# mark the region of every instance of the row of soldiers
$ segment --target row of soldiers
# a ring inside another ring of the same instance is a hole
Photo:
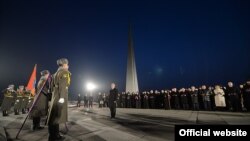
[[[21,114],[26,114],[29,109],[31,106],[33,102],[34,97],[33,96],[31,93],[31,91],[27,89],[24,89],[24,86],[19,86],[17,90],[16,91],[13,84],[12,84],[8,86],[9,87],[5,89],[1,92],[4,94],[4,98],[1,107],[3,117],[4,116],[8,116],[10,112],[12,107],[13,107],[15,116],[16,115],[19,115],[21,111],[23,113]]]
[[[196,110],[221,110],[240,111],[245,110],[250,111],[250,81],[247,81],[246,84],[242,85],[239,87],[234,86],[232,82],[228,82],[228,86],[224,87],[217,85],[213,88],[214,87],[208,87],[204,85],[200,88],[192,87],[187,89],[183,88],[177,90],[177,88],[173,88],[172,90],[163,90],[159,91],[157,90],[145,91],[141,93],[127,93],[123,92],[120,94],[118,94],[117,103],[117,108],[140,108],[149,109],[147,108],[154,109],[173,109]],[[99,94],[99,105],[104,104],[108,96]]]

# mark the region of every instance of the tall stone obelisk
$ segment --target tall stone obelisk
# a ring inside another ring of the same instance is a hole
[[[127,64],[126,81],[126,92],[137,92],[139,91],[138,84],[137,74],[136,67],[134,51],[133,41],[132,32],[132,26],[130,23],[129,27],[128,42],[128,53]]]

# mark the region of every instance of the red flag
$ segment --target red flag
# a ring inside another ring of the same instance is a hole
[[[32,73],[26,88],[27,90],[31,90],[31,92],[34,97],[35,94],[35,89],[36,81],[36,77],[37,65],[35,65]]]

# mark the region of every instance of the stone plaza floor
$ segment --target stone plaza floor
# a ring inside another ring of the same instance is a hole
[[[79,108],[74,105],[69,105],[69,121],[67,124],[68,131],[66,131],[65,125],[60,125],[61,132],[66,137],[65,141],[153,141],[163,141],[174,140],[174,129],[175,125],[190,124],[211,124],[242,125],[250,125],[250,113],[223,112],[213,111],[202,111],[180,110],[167,110],[145,109],[133,109],[117,108],[117,119],[110,119],[108,108],[99,108],[95,107],[90,109],[81,107]],[[46,126],[45,129],[35,132],[31,130],[31,119],[28,119],[23,129],[20,134],[18,139],[15,139],[17,133],[27,114],[15,115],[13,113],[6,117],[0,116],[0,126],[6,134],[8,141],[48,141],[48,131]],[[42,124],[45,123],[43,119]]]

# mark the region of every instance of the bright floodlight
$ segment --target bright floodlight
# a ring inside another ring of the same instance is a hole
[[[87,83],[86,87],[88,91],[91,91],[95,89],[97,87],[92,83]]]

